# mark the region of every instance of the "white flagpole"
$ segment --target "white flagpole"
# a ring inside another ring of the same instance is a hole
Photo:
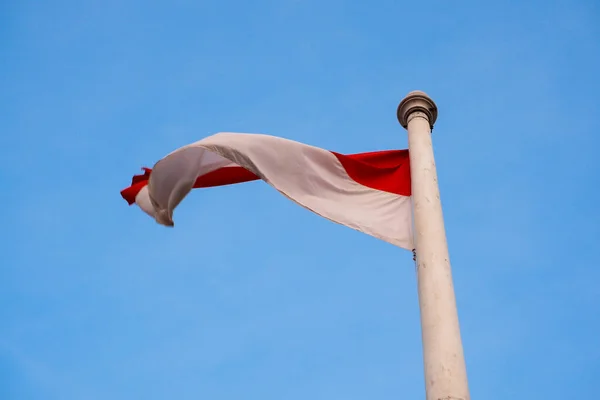
[[[449,258],[431,137],[431,132],[437,117],[437,105],[424,93],[417,90],[408,94],[400,103],[397,113],[399,122],[408,132],[414,217],[418,291],[421,319],[426,395],[427,400],[470,400],[467,377]]]

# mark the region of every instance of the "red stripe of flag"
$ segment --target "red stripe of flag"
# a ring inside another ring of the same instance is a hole
[[[349,177],[358,183],[370,188],[404,196],[411,196],[410,170],[408,150],[388,150],[382,151],[344,155],[332,152],[346,171]],[[221,168],[196,178],[193,188],[205,188],[246,182],[260,179],[255,174],[239,166]],[[133,176],[131,186],[122,190],[121,195],[130,205],[135,203],[135,199],[140,190],[147,185],[152,170],[148,168],[143,168],[145,174]]]

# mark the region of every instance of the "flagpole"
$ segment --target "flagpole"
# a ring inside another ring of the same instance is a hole
[[[464,357],[444,224],[431,137],[431,131],[437,118],[437,106],[424,92],[413,91],[402,100],[398,107],[397,116],[400,123],[408,131],[408,135],[414,220],[419,304],[420,308],[426,393],[426,400],[470,400]]]

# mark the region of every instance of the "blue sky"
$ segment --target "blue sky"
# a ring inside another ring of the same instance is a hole
[[[342,153],[406,147],[406,134],[394,117],[398,102],[411,90],[425,90],[438,104],[440,114],[433,137],[472,397],[484,399],[573,399],[594,396],[600,376],[600,268],[599,158],[600,4],[592,1],[413,2],[303,1],[156,1],[34,2],[25,0],[0,3],[0,182],[2,186],[0,294],[0,399],[44,399],[370,399],[424,398],[420,329],[414,267],[410,253],[325,220],[297,206],[261,182],[194,192],[177,210],[177,228],[163,228],[121,199],[119,192],[136,173],[175,148],[219,131],[258,132],[282,136]]]

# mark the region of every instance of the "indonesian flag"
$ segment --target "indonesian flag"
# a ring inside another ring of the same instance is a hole
[[[219,133],[175,150],[156,163],[153,169],[144,168],[144,174],[133,177],[131,186],[121,191],[121,195],[130,205],[135,203],[160,224],[173,227],[173,211],[193,188],[204,188],[239,183],[261,179],[301,206],[327,219],[409,250],[413,249],[411,189],[409,158],[408,150],[392,150],[345,155],[286,139],[262,134],[228,133]]]

